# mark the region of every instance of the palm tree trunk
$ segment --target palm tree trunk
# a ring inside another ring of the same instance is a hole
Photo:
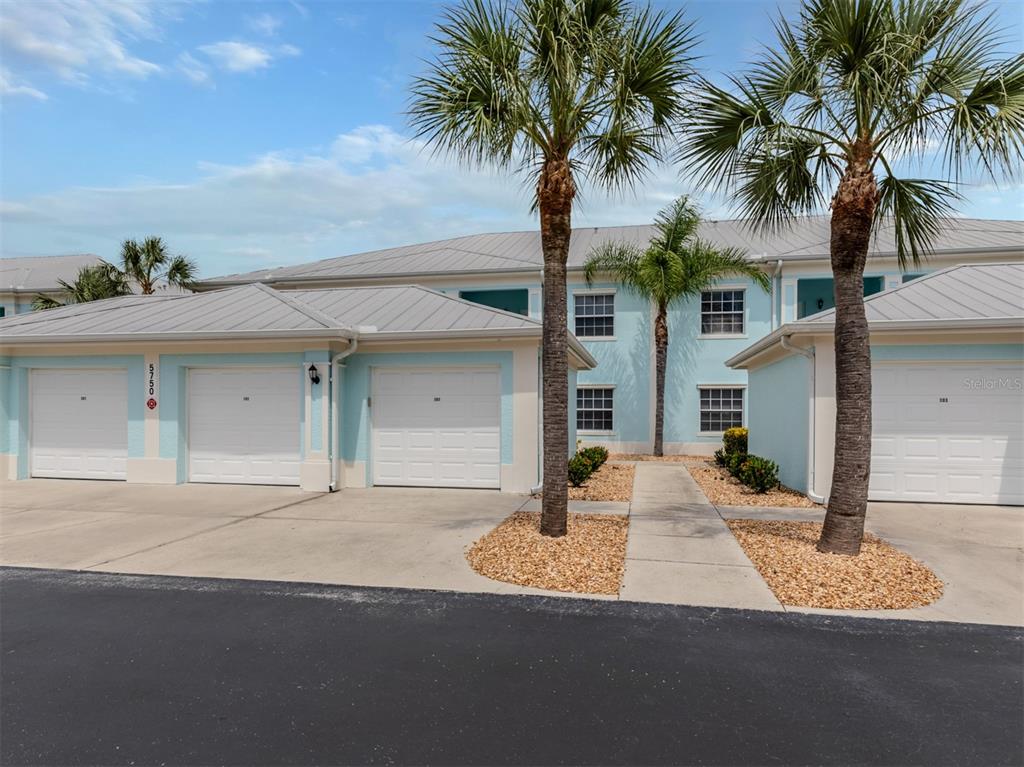
[[[547,160],[542,170],[537,189],[541,228],[541,241],[544,260],[542,370],[543,396],[543,493],[540,531],[542,535],[557,537],[565,535],[567,530],[567,485],[569,396],[568,375],[568,341],[566,267],[571,234],[571,212],[575,189],[569,164],[563,160]]]
[[[654,456],[663,456],[664,414],[665,386],[668,340],[667,311],[665,305],[659,305],[655,323],[655,343],[656,363],[655,368],[656,382],[655,427],[653,451]]]
[[[836,419],[833,475],[827,512],[821,536],[817,545],[819,551],[853,556],[859,554],[864,530],[870,472],[872,417],[870,343],[863,294],[863,278],[878,190],[865,152],[856,156],[846,171],[834,198],[831,222],[831,254],[835,299],[835,332]]]

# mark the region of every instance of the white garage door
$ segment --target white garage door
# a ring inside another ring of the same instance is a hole
[[[373,373],[372,416],[373,425],[372,452],[373,480],[375,485],[498,488],[500,484],[500,383],[498,369],[378,369]]]
[[[298,485],[300,469],[300,426],[301,380],[299,367],[272,369],[233,368],[229,369],[193,369],[189,371],[188,402],[189,480],[195,482],[246,484]]]
[[[873,425],[871,481],[869,497],[874,500],[993,504],[1024,504],[1024,394],[1021,389],[1022,366],[1011,364],[978,363],[972,364],[875,364],[873,371]]]
[[[30,400],[30,475],[36,477],[124,480],[126,476],[127,446],[127,378],[124,370],[31,370],[29,376]]]

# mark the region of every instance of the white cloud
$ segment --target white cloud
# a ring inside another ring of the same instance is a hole
[[[23,82],[16,82],[15,78],[5,69],[0,68],[0,96],[24,96],[40,100],[47,100],[48,96],[43,92]]]
[[[188,52],[181,53],[177,60],[177,68],[183,75],[195,85],[206,86],[212,86],[213,84],[207,67]]]
[[[88,83],[97,73],[126,76],[143,79],[162,70],[158,64],[131,53],[127,48],[130,43],[158,37],[158,21],[175,13],[174,5],[146,0],[50,0],[46,2],[27,0],[8,0],[0,4],[0,42],[4,49],[5,64],[18,71],[32,70],[52,72],[65,81],[80,84]]]
[[[201,46],[198,48],[224,69],[233,72],[243,72],[268,67],[272,59],[272,55],[265,49],[249,44],[232,41],[224,41]]]
[[[268,13],[263,13],[256,16],[250,16],[246,18],[247,25],[254,31],[266,36],[274,36],[282,23],[281,19]]]
[[[268,68],[275,58],[297,56],[301,54],[301,50],[295,46],[286,44],[268,48],[236,41],[223,41],[201,46],[197,49],[202,52],[221,68],[227,71],[237,73]]]
[[[157,233],[168,239],[176,249],[198,259],[205,275],[311,260],[406,243],[413,243],[477,232],[535,229],[538,221],[529,212],[531,194],[528,185],[503,172],[472,171],[431,156],[427,148],[385,126],[364,126],[337,136],[327,149],[314,153],[272,152],[243,165],[201,164],[197,179],[185,184],[137,184],[108,188],[76,188],[15,201],[0,213],[1,248],[13,252],[113,252],[122,238]],[[665,168],[643,185],[640,194],[612,197],[585,187],[573,220],[577,226],[643,223],[683,190],[673,169]]]

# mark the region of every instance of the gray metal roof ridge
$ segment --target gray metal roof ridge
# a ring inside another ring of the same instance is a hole
[[[329,329],[335,329],[344,331],[350,334],[354,333],[355,329],[341,323],[335,318],[330,317],[324,313],[264,284],[257,282],[251,286],[277,299],[294,310]]]

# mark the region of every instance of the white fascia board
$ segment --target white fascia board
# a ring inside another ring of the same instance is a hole
[[[977,255],[987,255],[1004,253],[1012,256],[1020,254],[1022,250],[1020,246],[992,246],[980,248],[963,248],[935,251],[927,255],[932,258],[944,258]],[[823,254],[795,255],[787,255],[783,254],[772,256],[772,260],[781,260],[785,262],[817,261],[830,262],[830,256],[827,252]],[[868,253],[868,262],[874,259],[897,259],[899,254],[895,251]]]
[[[147,341],[170,341],[243,340],[264,339],[273,340],[340,339],[349,340],[355,335],[350,330],[316,329],[303,331],[293,330],[221,331],[204,331],[157,333],[134,333],[35,335],[7,336],[0,335],[0,346],[19,345],[93,343]]]

